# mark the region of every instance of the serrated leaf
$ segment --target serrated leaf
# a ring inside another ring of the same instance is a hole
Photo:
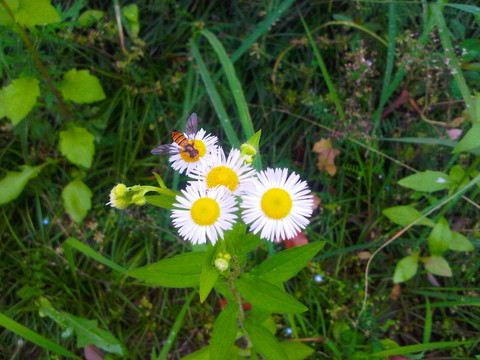
[[[452,276],[452,272],[450,267],[447,261],[441,256],[435,255],[430,256],[432,257],[422,258],[422,260],[425,265],[426,270],[431,273],[437,275],[441,276],[450,277]]]
[[[200,301],[203,302],[207,297],[211,291],[215,283],[219,276],[219,272],[213,265],[214,258],[218,251],[219,246],[222,242],[217,242],[215,246],[209,245],[202,267],[199,284]]]
[[[79,179],[77,178],[71,182],[63,189],[62,193],[62,197],[64,205],[66,211],[70,216],[74,222],[79,223],[84,219],[91,207],[91,203],[92,193],[88,186]]]
[[[418,268],[418,251],[416,254],[405,257],[399,261],[395,268],[394,275],[393,279],[394,283],[400,283],[408,280],[413,277],[416,273]]]
[[[0,205],[5,204],[17,198],[21,193],[28,182],[30,180],[36,177],[40,172],[43,167],[48,164],[43,164],[38,166],[33,167],[26,165],[21,166],[21,171],[17,172],[15,171],[11,171],[7,172],[6,176],[0,180]]]
[[[288,357],[288,360],[302,360],[313,354],[314,351],[315,350],[301,342],[295,341],[284,341],[279,343],[282,349]]]
[[[13,125],[17,125],[22,119],[24,119],[33,108],[37,102],[37,98],[40,94],[39,82],[36,78],[29,77],[19,78],[12,81],[10,85],[3,87],[0,91],[0,117],[6,116],[12,121]]]
[[[299,302],[293,297],[280,289],[276,286],[259,278],[250,276],[249,274],[242,274],[241,277],[235,280],[235,284],[238,290],[245,300],[253,305],[269,311],[273,313],[283,314],[286,313],[300,313],[308,310],[309,309]]]
[[[463,251],[467,252],[472,251],[474,250],[474,246],[468,238],[467,238],[463,235],[457,232],[452,231],[451,234],[451,240],[449,243],[449,248],[450,250],[459,251]]]
[[[448,175],[442,172],[437,171],[433,171],[427,170],[427,171],[414,174],[404,178],[398,181],[399,185],[418,191],[426,192],[430,193],[431,192],[447,189],[451,184]]]
[[[264,280],[271,283],[284,282],[295,276],[300,270],[307,266],[309,262],[324,246],[326,242],[314,242],[287,250],[282,251],[267,259],[251,271],[251,275],[262,278]]]
[[[93,157],[95,150],[94,142],[95,136],[84,128],[75,126],[67,130],[60,132],[59,150],[69,161],[78,166],[86,168],[91,168]]]
[[[166,287],[178,288],[198,286],[201,272],[205,257],[206,252],[193,252],[189,253],[181,254],[169,259],[165,259],[155,263],[128,271],[128,275],[144,281],[150,284],[158,285]]]
[[[233,302],[231,302],[224,308],[217,318],[214,325],[210,346],[211,351],[210,360],[223,360],[228,358],[236,338],[238,330],[238,321],[239,305]]]
[[[407,226],[422,216],[421,213],[411,206],[397,206],[389,208],[383,210],[382,213],[384,215],[390,220],[396,224],[403,226]],[[433,227],[435,223],[431,219],[427,218],[423,218],[423,219],[419,221],[416,225],[423,225]]]
[[[429,249],[431,254],[436,255],[442,255],[449,248],[452,237],[447,220],[443,216],[434,227],[431,232],[428,238],[428,243]]]
[[[78,19],[78,22],[80,26],[87,27],[92,25],[96,23],[106,14],[104,11],[98,10],[88,10],[84,12],[83,12]]]
[[[50,0],[20,0],[19,5],[16,12],[14,13],[16,21],[21,25],[29,27],[33,27],[37,25],[43,25],[60,22],[60,18],[55,8],[51,5]]]
[[[103,100],[106,98],[105,94],[99,80],[96,76],[90,74],[88,70],[78,70],[74,68],[64,74],[64,78],[59,87],[63,97],[68,100],[70,100],[78,104],[91,103]]]
[[[255,323],[250,319],[247,319],[244,324],[244,327],[249,337],[255,348],[265,359],[278,360],[290,360],[278,341],[269,331],[262,326]]]
[[[466,151],[480,147],[480,124],[476,123],[472,127],[464,136],[457,145],[452,151],[452,153],[457,153]]]

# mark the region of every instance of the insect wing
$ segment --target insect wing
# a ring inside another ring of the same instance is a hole
[[[163,155],[172,154],[175,152],[175,148],[170,144],[163,144],[165,145],[161,145],[151,150],[151,153],[155,155]]]
[[[198,119],[196,113],[192,113],[188,120],[187,119],[186,129],[185,131],[187,135],[195,135],[197,131],[198,125]]]

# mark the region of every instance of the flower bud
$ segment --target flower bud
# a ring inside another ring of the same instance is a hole
[[[106,204],[112,206],[118,209],[123,209],[130,205],[130,201],[129,197],[127,193],[128,189],[125,184],[119,183],[121,184],[118,184],[111,190],[110,195],[110,201]]]

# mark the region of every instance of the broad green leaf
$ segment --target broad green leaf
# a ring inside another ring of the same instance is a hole
[[[67,130],[60,132],[59,150],[68,160],[74,164],[88,169],[92,166],[92,161],[95,149],[94,142],[95,136],[84,128],[75,126]]]
[[[182,358],[180,359],[183,360],[210,360],[210,346],[206,346],[201,349]]]
[[[400,283],[408,280],[416,274],[418,266],[418,258],[419,252],[416,252],[415,254],[405,257],[399,261],[395,268],[393,281],[396,283]]]
[[[383,210],[382,213],[384,215],[390,220],[396,224],[403,226],[406,226],[410,224],[415,221],[423,215],[420,212],[411,206],[394,206],[396,207],[391,207]],[[423,218],[423,219],[416,223],[416,225],[424,225],[428,226],[433,227],[435,223],[431,219],[427,218]]]
[[[437,171],[433,171],[427,170],[427,171],[414,174],[404,178],[398,181],[399,185],[415,190],[425,192],[432,192],[441,190],[449,188],[451,184],[448,175],[442,172]]]
[[[282,349],[288,357],[288,360],[302,360],[313,354],[314,351],[315,350],[301,342],[297,341],[284,341],[280,343]]]
[[[315,242],[282,251],[267,259],[251,271],[251,275],[262,278],[264,280],[271,283],[284,282],[295,276],[300,270],[307,266],[309,262],[324,246],[326,242]]]
[[[451,240],[449,243],[449,248],[450,250],[459,251],[463,251],[467,252],[472,251],[474,250],[474,246],[470,241],[470,240],[463,235],[457,232],[452,231],[451,234]]]
[[[250,319],[247,319],[244,324],[244,328],[247,333],[249,338],[253,344],[255,348],[265,359],[272,360],[290,360],[282,347],[276,338],[266,329],[262,326],[255,323]]]
[[[476,148],[480,147],[480,123],[475,123],[472,127],[464,136],[457,145],[452,151],[452,153],[457,153],[467,151]]]
[[[88,10],[84,12],[83,12],[78,19],[78,22],[80,26],[86,27],[90,26],[96,23],[106,14],[104,11],[98,10]]]
[[[0,205],[5,204],[17,198],[21,193],[28,182],[30,180],[34,178],[39,174],[43,167],[48,164],[43,164],[38,166],[33,167],[26,165],[21,166],[21,171],[18,172],[14,171],[7,172],[6,176],[0,180]]]
[[[63,189],[62,193],[62,197],[64,205],[66,211],[76,223],[80,223],[84,219],[91,207],[91,203],[92,193],[88,186],[81,181],[81,180],[77,178],[71,182]]]
[[[425,258],[421,258],[425,265],[426,270],[431,273],[437,275],[441,276],[450,277],[452,276],[452,272],[450,267],[447,261],[441,256],[436,255],[432,255],[432,256]]]
[[[88,70],[78,70],[74,68],[64,74],[64,78],[59,87],[63,97],[68,100],[70,100],[78,104],[91,103],[103,100],[106,98],[105,94],[98,78],[90,74]]]
[[[127,21],[128,29],[130,35],[134,37],[138,36],[138,34],[140,30],[140,26],[138,18],[139,16],[138,6],[136,4],[132,3],[123,7],[121,11]]]
[[[213,246],[210,244],[205,256],[204,263],[203,261],[199,285],[200,300],[203,304],[203,302],[207,297],[211,291],[215,283],[219,276],[219,271],[213,266],[214,258],[218,251],[220,242],[217,242],[215,246]]]
[[[19,5],[16,12],[14,13],[16,21],[21,25],[29,27],[33,27],[37,25],[43,25],[60,22],[61,20],[54,6],[52,6],[50,0],[20,0]]]
[[[39,82],[36,78],[29,77],[14,79],[9,86],[3,87],[0,91],[0,117],[6,116],[12,121],[13,125],[17,125],[22,119],[24,119],[33,108],[37,102],[37,98],[40,94]]]
[[[445,251],[449,249],[450,244],[452,237],[447,220],[443,216],[434,227],[431,232],[428,238],[428,244],[431,255],[442,255]]]
[[[245,300],[253,305],[269,311],[273,313],[283,314],[286,313],[300,313],[308,310],[309,309],[299,302],[293,297],[280,289],[276,286],[259,278],[251,276],[247,274],[242,274],[241,277],[235,280],[235,284],[238,290]]]
[[[9,27],[13,27],[14,23],[12,19],[7,12],[4,7],[0,5],[0,25],[3,25]],[[6,0],[7,5],[11,10],[14,14],[17,10],[19,5],[19,0]]]
[[[1,313],[0,314],[0,326],[4,327],[8,330],[13,332],[23,338],[45,349],[64,356],[68,358],[71,358],[80,360],[80,358],[68,350],[46,338],[31,330]]]
[[[168,209],[172,209],[175,202],[175,196],[170,195],[166,194],[162,194],[158,195],[149,195],[145,196],[145,200],[150,204],[159,207]]]
[[[232,252],[237,255],[243,255],[257,248],[262,242],[258,236],[251,233],[246,233],[247,226],[238,223],[234,225],[232,230],[228,230],[224,232],[224,240],[227,245]]]
[[[238,321],[239,305],[234,302],[230,302],[222,311],[217,318],[214,325],[210,346],[211,351],[210,360],[222,360],[227,359],[229,354],[231,351],[237,335],[238,329]]]
[[[207,252],[191,252],[189,253],[181,254],[169,259],[162,260],[153,264],[131,270],[127,272],[128,275],[144,281],[148,283],[167,287],[178,288],[198,286],[201,272],[206,253]]]

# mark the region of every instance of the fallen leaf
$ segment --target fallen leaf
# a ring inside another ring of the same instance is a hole
[[[390,298],[395,301],[398,300],[399,297],[401,292],[401,288],[400,284],[396,283],[398,284],[394,284],[390,294]]]
[[[312,150],[314,152],[319,153],[318,159],[317,166],[320,171],[324,170],[328,172],[330,176],[336,175],[337,169],[334,162],[336,156],[340,154],[339,150],[332,148],[331,139],[322,139],[315,143]]]
[[[296,236],[290,239],[284,239],[285,244],[287,249],[294,248],[292,247],[297,247],[303,245],[310,243],[309,242],[307,238],[303,233],[299,232],[298,232]]]

